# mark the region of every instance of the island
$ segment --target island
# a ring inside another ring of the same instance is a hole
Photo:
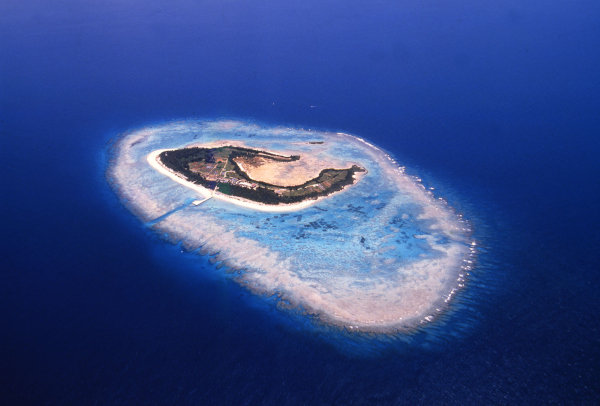
[[[292,204],[329,195],[342,190],[345,186],[352,185],[356,179],[355,174],[366,170],[357,165],[341,169],[329,168],[321,169],[317,177],[307,179],[304,171],[294,167],[293,163],[301,159],[301,155],[285,156],[265,151],[233,146],[223,146],[215,148],[206,148],[194,147],[163,151],[156,157],[157,161],[165,167],[188,181],[228,196],[236,197],[267,205]]]
[[[476,242],[471,239],[471,225],[442,198],[423,186],[419,178],[409,174],[390,154],[363,138],[340,132],[317,131],[281,126],[270,126],[237,120],[186,120],[166,123],[133,130],[118,137],[112,146],[107,178],[120,200],[148,229],[194,255],[207,256],[217,272],[281,309],[283,317],[305,317],[317,328],[331,328],[348,332],[405,333],[443,319],[458,294],[467,286],[469,275],[476,261]]]

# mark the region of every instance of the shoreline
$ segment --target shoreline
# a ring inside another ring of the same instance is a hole
[[[210,197],[246,208],[266,212],[288,212],[297,211],[311,206],[323,199],[330,198],[331,196],[322,196],[316,199],[312,199],[297,203],[286,205],[282,204],[274,205],[273,206],[251,201],[237,197],[229,196],[206,188],[191,182],[183,178],[174,172],[165,167],[159,162],[158,157],[162,152],[172,150],[170,149],[161,149],[153,151],[147,155],[147,161],[153,169],[179,183],[184,186],[189,188],[199,193],[206,198]]]

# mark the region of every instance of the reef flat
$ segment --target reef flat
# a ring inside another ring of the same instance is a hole
[[[299,310],[328,323],[344,327],[351,331],[387,332],[410,329],[433,320],[444,311],[456,291],[462,287],[474,253],[468,224],[441,199],[437,199],[383,151],[365,140],[346,134],[277,127],[264,127],[250,123],[229,120],[175,122],[139,130],[123,135],[115,144],[108,177],[124,204],[137,216],[160,234],[182,244],[186,249],[213,256],[236,281],[255,293],[278,297],[281,307]],[[264,193],[251,195],[261,187]]]

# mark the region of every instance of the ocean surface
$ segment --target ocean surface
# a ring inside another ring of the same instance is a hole
[[[0,214],[2,229],[0,280],[0,405],[106,405],[110,404],[271,405],[593,405],[600,404],[600,185],[600,46],[600,3],[592,1],[330,1],[106,1],[5,0],[0,3]],[[251,294],[201,256],[184,252],[148,229],[123,206],[106,181],[111,141],[126,131],[177,120],[226,118],[355,134],[383,148],[472,223],[479,249],[474,271],[446,317],[408,337],[355,335],[318,325],[303,316],[279,310],[274,299]]]

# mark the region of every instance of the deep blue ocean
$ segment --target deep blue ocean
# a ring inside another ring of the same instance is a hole
[[[143,1],[3,0],[0,5],[0,188],[2,232],[0,278],[0,405],[29,405],[591,405],[600,404],[600,20],[600,2],[587,0],[416,1],[210,0]],[[276,309],[273,299],[251,295],[203,258],[162,240],[123,207],[105,179],[110,141],[123,132],[149,125],[187,118],[237,118],[267,124],[342,131],[363,137],[388,151],[471,222],[480,249],[475,271],[445,321],[417,332],[408,342],[386,338],[351,336],[316,326],[308,320]]]

